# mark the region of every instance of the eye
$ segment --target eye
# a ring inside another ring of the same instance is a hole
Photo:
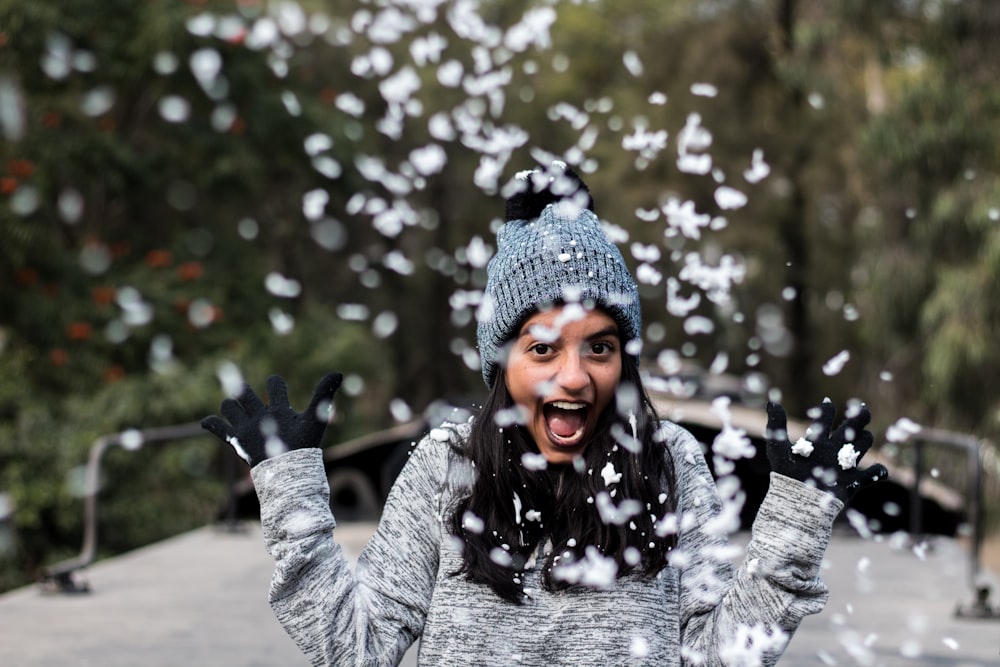
[[[593,353],[599,355],[608,355],[614,353],[614,345],[607,341],[598,341],[593,343],[591,348]]]
[[[530,347],[529,351],[537,355],[542,356],[548,354],[551,350],[551,346],[545,343],[536,343]]]

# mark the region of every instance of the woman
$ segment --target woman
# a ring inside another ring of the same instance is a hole
[[[341,381],[337,373],[322,379],[306,412],[292,411],[281,378],[268,379],[268,406],[249,389],[221,405],[226,420],[210,416],[202,425],[235,447],[251,465],[267,548],[277,562],[269,597],[280,622],[315,665],[394,665],[419,637],[421,665],[720,665],[774,663],[804,615],[821,611],[828,593],[817,574],[834,519],[853,490],[885,477],[885,469],[836,465],[847,446],[860,457],[871,444],[867,409],[852,415],[834,432],[832,404],[825,402],[807,447],[788,443],[781,406],[770,406],[768,455],[774,471],[741,566],[734,570],[727,535],[729,526],[699,444],[682,428],[658,419],[642,386],[636,361],[641,327],[637,289],[618,249],[605,237],[586,186],[562,163],[548,169],[521,174],[522,189],[509,199],[478,318],[477,336],[489,395],[480,413],[468,422],[435,429],[416,446],[388,497],[382,520],[353,572],[336,541],[320,445],[325,423],[322,417]]]

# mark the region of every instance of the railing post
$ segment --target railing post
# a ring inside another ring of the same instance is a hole
[[[970,586],[973,592],[973,600],[969,605],[958,605],[955,613],[956,617],[1000,620],[1000,608],[994,607],[990,601],[991,588],[980,580],[981,566],[981,551],[984,540],[985,514],[983,491],[983,469],[980,442],[975,440],[974,446],[969,448],[967,462],[972,488],[972,515],[970,519],[972,526],[970,564]]]
[[[923,536],[923,505],[920,489],[923,474],[924,442],[921,438],[914,442],[913,483],[910,492],[910,536],[915,543]]]
[[[965,451],[968,479],[966,493],[970,529],[969,584],[974,597],[970,605],[958,604],[955,613],[957,617],[1000,619],[1000,610],[989,603],[990,587],[981,581],[981,552],[984,539],[984,516],[983,479],[984,471],[981,456],[981,441],[970,435],[935,429],[923,428],[909,441],[914,448],[914,478],[911,490],[910,525],[911,537],[915,542],[923,533],[923,505],[920,490],[923,476],[924,456],[924,447],[929,444],[937,444]]]
[[[134,429],[100,436],[92,443],[89,453],[86,471],[84,531],[83,543],[80,554],[75,558],[46,567],[42,576],[42,583],[48,589],[64,593],[85,593],[90,591],[89,584],[76,578],[76,572],[92,563],[96,555],[97,545],[97,503],[100,484],[100,467],[105,452],[112,446],[116,445],[131,449],[137,448],[147,443],[207,435],[198,422],[186,424],[138,430]],[[230,504],[235,505],[230,484]]]

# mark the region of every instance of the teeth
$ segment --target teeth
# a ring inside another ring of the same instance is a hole
[[[584,404],[567,402],[568,401],[554,401],[551,405],[556,408],[566,410],[581,410],[586,407]]]

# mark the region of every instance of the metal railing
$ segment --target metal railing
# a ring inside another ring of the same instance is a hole
[[[971,435],[930,428],[923,428],[905,443],[914,446],[913,480],[910,490],[910,533],[915,539],[923,534],[923,519],[922,496],[920,490],[924,475],[925,447],[929,445],[941,445],[964,452],[966,457],[966,474],[968,480],[966,494],[970,539],[968,576],[973,598],[968,604],[959,603],[955,612],[956,617],[1000,620],[1000,609],[991,605],[990,598],[991,586],[983,581],[982,554],[985,526],[985,511],[983,494],[984,480],[984,468],[981,449],[984,441]]]
[[[91,445],[85,472],[84,503],[84,523],[83,542],[80,553],[77,557],[46,567],[41,578],[43,587],[54,592],[67,593],[85,593],[90,591],[89,583],[77,577],[78,571],[90,565],[96,558],[98,535],[98,497],[101,479],[101,463],[106,452],[115,445],[132,451],[148,443],[171,441],[208,435],[198,422],[142,430],[134,429],[100,436]],[[228,503],[225,524],[230,527],[236,526],[234,489],[236,473],[235,459],[227,455],[225,468]]]

